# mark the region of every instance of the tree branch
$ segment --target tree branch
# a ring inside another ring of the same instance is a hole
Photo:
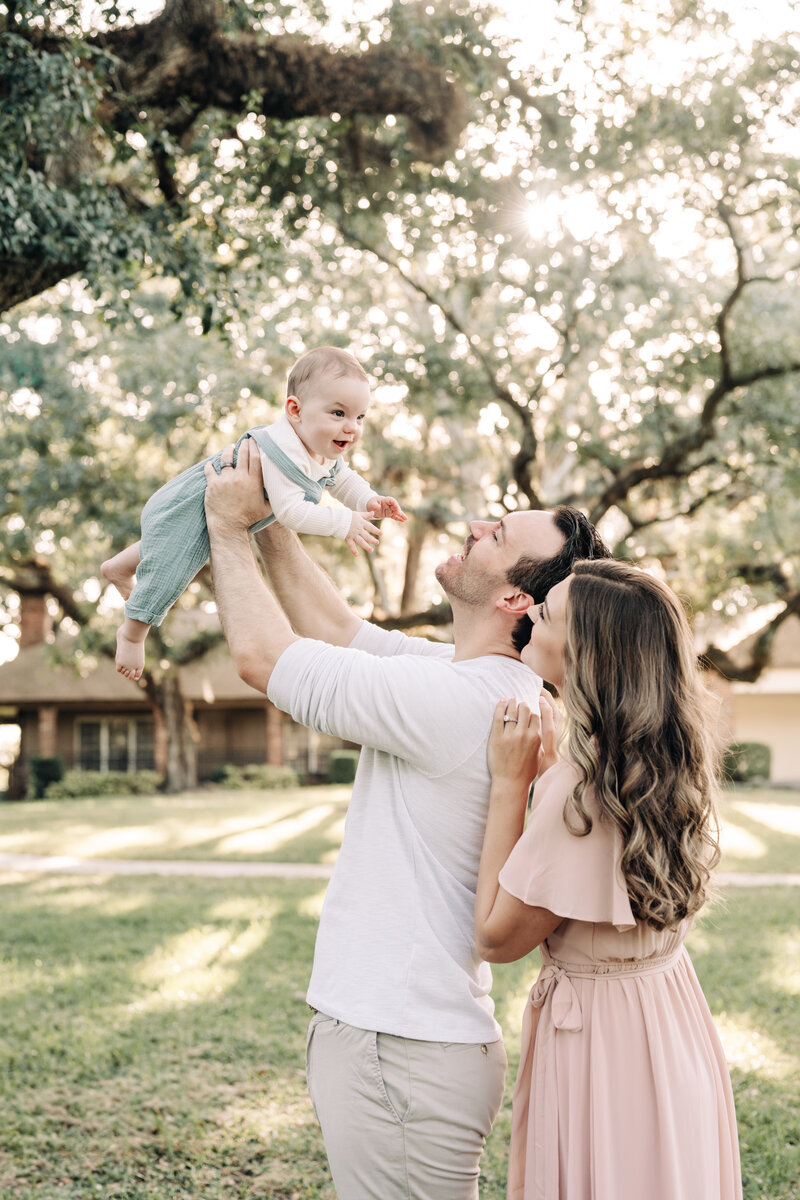
[[[800,614],[800,592],[795,592],[787,598],[785,608],[760,630],[752,645],[749,659],[744,665],[728,652],[709,644],[702,657],[706,666],[714,670],[729,681],[746,682],[750,683],[755,682],[770,663],[775,636],[783,623],[791,616]]]
[[[761,367],[738,377],[731,377],[727,363],[722,360],[722,377],[710,391],[695,427],[666,445],[657,461],[645,463],[640,461],[622,468],[594,502],[588,518],[596,524],[609,508],[624,500],[635,487],[644,482],[688,478],[700,465],[691,461],[691,455],[695,453],[714,437],[716,416],[723,401],[733,392],[771,378],[782,378],[800,372],[800,362],[787,364],[783,366]]]
[[[710,488],[694,498],[689,504],[682,508],[661,512],[654,516],[644,519],[637,517],[624,502],[620,502],[618,507],[630,524],[630,529],[618,543],[620,545],[633,534],[660,524],[668,523],[680,518],[687,518],[692,516],[712,500],[728,494],[731,486],[731,481],[726,481],[722,486]],[[712,457],[697,465],[697,469],[715,463],[716,459]],[[566,503],[572,503],[571,499],[567,499]]]
[[[535,458],[538,447],[538,439],[533,428],[529,406],[517,400],[509,388],[500,382],[488,355],[475,343],[466,326],[452,306],[423,282],[411,275],[400,263],[397,256],[389,253],[368,242],[340,222],[339,231],[348,242],[367,252],[371,253],[379,260],[392,268],[398,276],[430,304],[438,309],[453,330],[467,339],[470,346],[470,352],[480,364],[492,394],[499,403],[510,409],[519,422],[521,430],[519,450],[512,460],[512,477],[532,508],[542,508],[543,504],[531,481],[527,467]]]
[[[360,52],[336,50],[293,36],[264,38],[248,33],[232,36],[219,30],[217,0],[171,0],[153,21],[109,30],[85,40],[108,53],[115,64],[97,113],[98,123],[121,132],[140,125],[143,112],[148,113],[158,128],[180,138],[203,111],[214,109],[236,117],[246,115],[248,99],[257,94],[262,115],[286,121],[307,117],[354,116],[380,118],[390,114],[406,118],[409,140],[418,158],[431,162],[442,162],[455,147],[468,118],[463,92],[441,67],[403,47],[386,41]],[[0,259],[0,313],[83,269],[88,255],[79,249],[60,261],[40,262],[34,258]],[[69,43],[51,31],[29,30],[21,35],[44,51],[63,51]],[[174,204],[178,194],[167,158],[156,156],[156,178],[168,203]]]
[[[85,261],[85,256],[79,255],[57,262],[47,261],[43,262],[9,258],[0,256],[0,314],[54,286],[62,280],[80,271]]]
[[[452,624],[452,611],[448,603],[444,603],[424,611],[396,616],[389,616],[382,618],[371,618],[372,623],[384,628],[404,630],[428,626],[442,626]]]
[[[735,252],[737,267],[735,284],[718,313],[715,323],[719,344],[720,377],[708,393],[699,417],[693,428],[665,444],[658,459],[653,462],[635,462],[619,469],[610,483],[596,499],[588,517],[596,524],[608,509],[624,500],[635,487],[644,482],[686,478],[698,468],[690,458],[714,437],[716,420],[720,406],[731,393],[769,379],[783,378],[800,372],[800,362],[792,362],[779,366],[762,366],[737,376],[733,373],[727,325],[733,307],[747,285],[755,280],[748,273],[745,250],[737,231],[732,210],[720,201],[718,212],[728,231]]]
[[[11,568],[3,567],[0,573],[0,581],[4,586],[20,595],[38,595],[47,594],[53,597],[61,608],[63,613],[81,627],[87,626],[93,610],[87,605],[80,604],[75,598],[71,589],[59,583],[53,576],[51,564],[45,558],[35,557],[15,565]]]

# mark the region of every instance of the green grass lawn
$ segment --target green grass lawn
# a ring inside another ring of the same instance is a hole
[[[308,862],[334,862],[341,840],[350,792],[349,786],[331,785],[273,791],[200,789],[175,796],[129,796],[117,798],[0,803],[0,852],[109,858]]]
[[[0,1200],[333,1200],[322,1144],[305,1090],[304,1045],[308,1011],[303,999],[324,887],[319,881],[46,875],[0,874],[4,910],[0,988],[0,1083],[4,1113],[0,1129]],[[690,950],[727,1048],[736,1092],[747,1200],[796,1200],[800,1194],[800,1020],[800,887],[728,889],[691,934]],[[249,858],[318,861],[335,857],[348,789],[321,788],[281,793],[203,792],[176,798],[0,805],[0,851],[128,857]],[[800,793],[740,792],[726,799],[727,871],[798,871]],[[484,1161],[483,1200],[504,1198],[511,1083],[516,1069],[520,1016],[537,961],[533,958],[496,969],[494,993],[511,1060],[505,1109],[493,1131]]]
[[[323,786],[276,791],[201,789],[176,796],[162,796],[0,803],[0,852],[108,858],[310,862],[334,862],[341,841],[350,789],[344,786]],[[733,872],[800,873],[800,793],[792,790],[741,789],[726,792],[722,802],[724,869]]]
[[[800,792],[793,790],[776,790],[741,787],[725,792],[721,806],[722,828],[722,842],[724,857],[722,869],[731,872],[759,872],[800,874]]]

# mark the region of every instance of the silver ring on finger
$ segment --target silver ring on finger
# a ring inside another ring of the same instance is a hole
[[[518,723],[518,719],[504,714],[503,720],[504,724],[507,723]]]
[[[234,465],[233,462],[229,462],[225,461],[220,463],[220,470],[227,467],[231,467],[231,469]]]

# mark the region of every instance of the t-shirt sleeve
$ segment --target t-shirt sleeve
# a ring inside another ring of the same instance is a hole
[[[453,658],[455,648],[453,644],[436,642],[426,638],[409,636],[400,630],[391,630],[385,629],[363,620],[358,631],[350,644],[352,648],[366,651],[371,654],[384,657],[406,654],[414,654],[428,656],[448,661]]]
[[[619,864],[619,834],[594,811],[592,832],[582,838],[572,834],[563,820],[564,804],[577,779],[574,768],[561,761],[544,774],[534,790],[533,805],[526,828],[499,874],[500,885],[509,893],[530,905],[544,908],[564,918],[594,923],[610,923],[621,931],[634,928],[635,922]]]
[[[268,699],[298,722],[313,729],[393,755],[408,762],[430,777],[441,776],[456,768],[485,738],[491,721],[492,702],[477,685],[457,681],[452,664],[440,658],[410,654],[382,657],[350,647],[335,647],[306,638],[293,642],[281,655],[270,677]],[[459,693],[458,720],[453,719],[453,696]]]

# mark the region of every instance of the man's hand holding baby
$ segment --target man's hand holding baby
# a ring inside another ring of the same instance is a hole
[[[260,455],[256,444],[250,437],[240,443],[235,466],[232,466],[234,448],[232,444],[223,448],[220,455],[221,465],[218,473],[212,461],[205,464],[206,487],[205,496],[206,519],[208,523],[217,518],[223,520],[227,525],[245,530],[270,515],[271,509],[264,496]]]

